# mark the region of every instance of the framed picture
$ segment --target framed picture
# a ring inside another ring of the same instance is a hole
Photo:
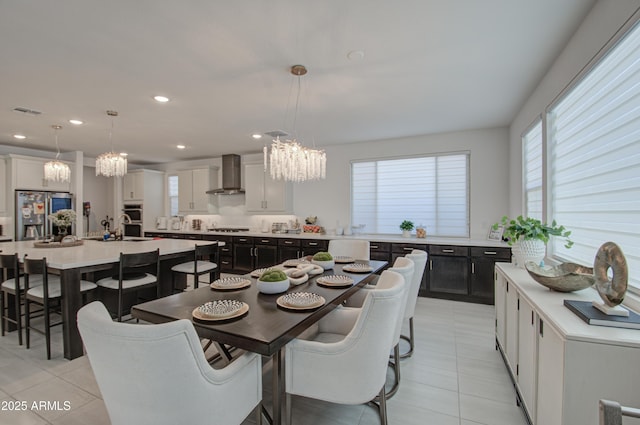
[[[504,230],[504,226],[500,225],[495,229],[494,230],[493,226],[490,227],[488,237],[489,240],[493,240],[502,241],[502,238]]]

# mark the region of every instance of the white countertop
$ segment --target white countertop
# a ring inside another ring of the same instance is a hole
[[[500,273],[504,274],[518,289],[520,294],[539,312],[545,322],[549,323],[567,340],[571,340],[612,344],[640,348],[640,330],[588,325],[563,304],[565,299],[573,300],[588,301],[600,300],[598,293],[594,289],[589,288],[574,292],[568,293],[555,292],[536,282],[525,269],[506,263],[496,263],[496,267]]]
[[[130,254],[151,251],[159,247],[160,255],[174,254],[193,250],[196,244],[206,244],[207,241],[182,239],[160,239],[156,240],[132,241],[106,241],[84,240],[83,245],[70,247],[35,248],[33,241],[1,242],[0,248],[4,254],[17,252],[21,260],[26,253],[30,258],[39,258],[46,257],[49,266],[56,269],[69,269],[118,262],[120,253]]]
[[[260,237],[272,237],[294,239],[318,239],[322,240],[341,239],[362,239],[372,241],[395,243],[427,244],[468,246],[499,247],[508,248],[509,246],[505,242],[483,239],[455,238],[437,238],[433,237],[421,238],[412,237],[406,238],[400,235],[368,234],[341,236],[325,234],[307,233],[264,233],[255,231],[237,232],[191,231],[162,230],[145,230],[145,232],[192,235],[212,235]]]

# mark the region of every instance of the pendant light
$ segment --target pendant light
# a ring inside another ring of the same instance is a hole
[[[276,137],[272,142],[270,156],[270,174],[273,179],[297,182],[324,179],[326,178],[326,155],[324,150],[313,149],[305,147],[294,138],[290,140],[280,141],[280,136],[287,136],[284,132],[277,131],[265,133]],[[290,70],[291,74],[297,77],[297,83],[298,89],[296,99],[293,127],[295,135],[298,113],[301,89],[300,78],[307,73],[306,67],[302,65],[293,65]],[[266,167],[266,148],[265,150],[265,169]]]
[[[111,147],[111,151],[99,155],[96,159],[96,176],[102,175],[108,177],[123,177],[127,172],[127,158],[118,153],[114,152],[113,145],[113,137],[114,117],[118,116],[118,111],[107,111],[107,115],[111,117],[111,127],[109,133],[109,140]]]
[[[44,168],[44,176],[45,180],[55,182],[70,182],[70,177],[71,171],[69,165],[60,161],[59,162],[60,151],[58,141],[58,131],[63,127],[59,125],[53,125],[51,126],[54,130],[55,138],[55,143],[57,152],[55,160],[45,163]]]

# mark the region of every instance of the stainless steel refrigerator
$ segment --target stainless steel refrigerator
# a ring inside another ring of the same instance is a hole
[[[48,215],[56,212],[61,209],[74,209],[74,204],[73,195],[67,192],[25,191],[16,191],[15,232],[15,240],[26,240],[49,239],[58,234],[58,228],[46,218]],[[71,228],[67,230],[70,234],[74,231]]]

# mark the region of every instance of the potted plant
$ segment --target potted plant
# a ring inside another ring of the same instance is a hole
[[[61,209],[56,212],[52,214],[49,214],[47,218],[56,226],[58,227],[58,234],[55,239],[55,241],[61,241],[67,234],[68,228],[75,222],[76,218],[76,214],[74,210],[70,209]]]
[[[563,225],[558,225],[554,219],[551,224],[543,223],[537,219],[528,217],[526,218],[520,215],[515,219],[510,219],[506,216],[502,217],[501,222],[493,224],[493,230],[497,229],[501,224],[504,228],[503,237],[512,248],[513,253],[519,266],[524,268],[525,261],[533,261],[540,264],[546,253],[546,245],[551,236],[557,236],[565,239],[565,247],[570,248],[573,244],[569,237],[572,234]]]
[[[414,225],[413,221],[405,220],[400,224],[399,228],[403,231],[403,237],[410,237],[411,233],[410,232],[414,229]]]

